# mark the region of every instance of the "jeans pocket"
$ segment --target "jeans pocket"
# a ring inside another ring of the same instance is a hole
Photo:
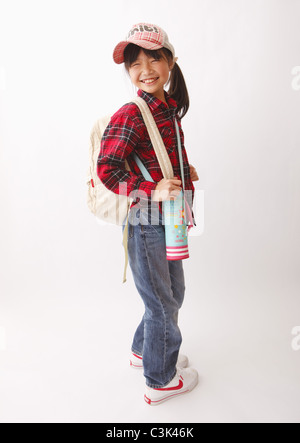
[[[128,223],[128,238],[132,238],[134,235],[134,226],[132,224]]]
[[[141,224],[141,232],[145,234],[147,237],[160,236],[162,231],[164,227],[162,225],[152,224],[148,223],[150,224]]]

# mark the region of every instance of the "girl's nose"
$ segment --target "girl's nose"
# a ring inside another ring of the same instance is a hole
[[[153,69],[151,64],[149,63],[147,64],[145,64],[143,68],[144,73],[148,73],[146,74],[153,72]]]

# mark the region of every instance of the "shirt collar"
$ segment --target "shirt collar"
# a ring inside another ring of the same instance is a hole
[[[138,96],[139,96],[144,99],[152,111],[154,111],[158,108],[160,108],[164,111],[168,111],[169,110],[172,114],[176,115],[177,106],[177,102],[169,96],[169,95],[165,90],[165,97],[169,107],[169,109],[166,105],[166,104],[151,94],[139,89],[138,92]]]

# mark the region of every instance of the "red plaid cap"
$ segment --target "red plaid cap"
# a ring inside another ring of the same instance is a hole
[[[155,25],[146,23],[140,23],[133,26],[127,35],[125,40],[120,42],[115,48],[113,54],[113,58],[116,64],[120,64],[124,62],[124,51],[127,45],[131,43],[135,44],[145,49],[154,50],[160,49],[164,47],[170,50],[175,58],[175,52],[174,48],[170,43],[167,35],[165,31],[161,28]]]

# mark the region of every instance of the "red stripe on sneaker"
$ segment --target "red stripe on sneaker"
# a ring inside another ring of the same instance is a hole
[[[179,380],[179,382],[178,386],[167,388],[155,388],[155,390],[160,391],[169,391],[178,390],[182,389],[183,385],[183,384],[182,380]]]
[[[133,353],[134,356],[139,359],[142,360],[142,357]]]
[[[145,395],[144,394],[144,398],[146,402],[150,405],[151,405],[152,401]]]
[[[152,405],[159,404],[169,399],[186,393],[190,392],[189,389],[186,390],[179,393],[170,394],[170,395],[160,398],[162,399],[156,400],[150,400],[145,394],[144,398],[147,404]]]

